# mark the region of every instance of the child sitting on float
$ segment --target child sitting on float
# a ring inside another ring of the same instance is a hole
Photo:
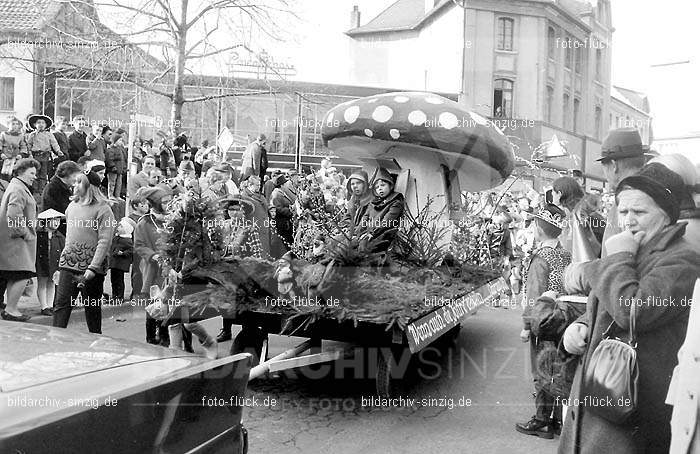
[[[359,249],[366,249],[370,241],[375,243],[370,252],[379,252],[386,251],[392,243],[398,232],[400,220],[404,214],[405,204],[403,194],[395,191],[395,183],[390,173],[385,168],[379,168],[377,173],[372,183],[372,190],[375,197],[369,204],[362,206],[359,215],[360,222],[355,232],[359,241]]]

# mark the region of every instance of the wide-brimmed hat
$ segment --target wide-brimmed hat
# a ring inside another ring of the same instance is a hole
[[[35,124],[37,120],[41,119],[45,121],[47,131],[53,124],[53,120],[49,117],[45,115],[37,114],[32,114],[28,119],[28,126],[31,130],[35,130],[36,129]]]
[[[232,196],[229,196],[221,199],[219,202],[223,209],[227,210],[230,206],[235,205],[242,206],[246,215],[250,215],[254,212],[255,208],[253,201],[244,196],[240,195],[236,195]]]
[[[66,215],[54,209],[48,209],[44,211],[43,211],[37,215],[38,220],[39,219],[45,219],[62,218]]]
[[[610,131],[601,144],[601,156],[597,161],[645,156],[649,156],[649,147],[643,144],[641,137],[637,129],[633,128],[619,128]]]

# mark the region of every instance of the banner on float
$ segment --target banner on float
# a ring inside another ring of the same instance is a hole
[[[503,278],[498,278],[457,299],[446,302],[435,310],[408,325],[406,329],[406,334],[410,351],[416,353],[459,324],[475,312],[477,308],[497,298],[508,290],[508,286]]]

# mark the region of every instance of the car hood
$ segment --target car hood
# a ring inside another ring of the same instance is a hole
[[[44,384],[70,377],[136,364],[181,358],[181,361],[165,361],[183,367],[210,361],[203,357],[184,352],[133,341],[118,339],[59,328],[54,328],[28,323],[0,322],[0,392],[9,392]]]

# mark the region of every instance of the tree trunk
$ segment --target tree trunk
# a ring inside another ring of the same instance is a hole
[[[186,55],[187,41],[187,14],[188,0],[182,0],[181,5],[181,16],[177,34],[177,51],[176,55],[174,85],[170,121],[169,127],[173,135],[179,134],[182,124],[182,110],[185,100],[184,92]]]

